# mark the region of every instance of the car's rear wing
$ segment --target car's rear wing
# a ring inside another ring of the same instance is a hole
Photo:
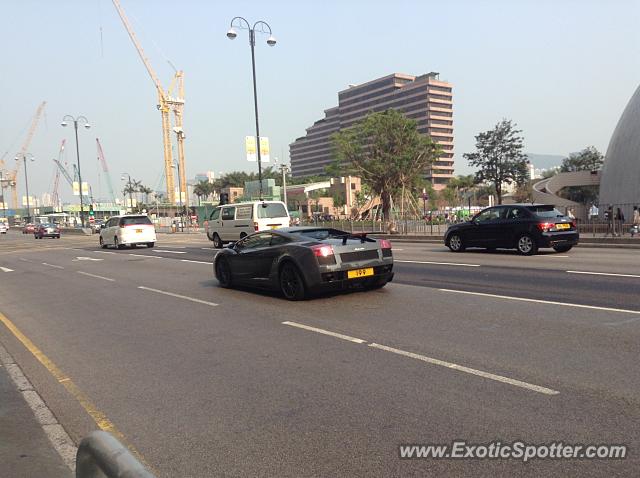
[[[374,232],[361,232],[357,233],[348,233],[344,235],[336,236],[342,238],[342,245],[346,245],[347,240],[350,238],[360,239],[362,243],[367,242],[375,242],[375,240],[373,239],[368,238],[367,235],[372,234],[374,234]]]

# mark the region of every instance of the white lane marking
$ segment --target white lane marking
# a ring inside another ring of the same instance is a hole
[[[218,304],[182,295],[156,289],[150,288],[143,286],[138,286],[138,290],[139,289],[150,291],[169,296],[183,299],[198,303],[199,303],[211,306],[218,306]]]
[[[303,329],[338,338],[355,343],[361,344],[367,342],[361,339],[330,331],[301,324],[294,322],[286,321],[281,324]]]
[[[149,255],[145,255],[132,253],[130,253],[126,255],[128,255],[136,257],[142,257],[149,258],[162,259],[162,257]]]
[[[19,260],[25,262],[29,263],[33,263],[35,262],[25,258],[19,258]]]
[[[404,251],[404,249],[400,248],[394,248],[391,250],[396,251]]]
[[[567,258],[571,256],[565,255],[555,255],[549,254],[547,255],[539,255],[529,256],[529,257],[548,258]]]
[[[88,276],[104,280],[109,281],[115,281],[115,279],[102,276],[82,271],[76,271],[77,273]]]
[[[396,260],[393,262],[402,263],[427,264],[436,265],[448,265],[453,266],[474,267],[478,267],[482,266],[479,264],[457,263],[444,262],[422,261],[397,260]]]
[[[4,272],[12,272],[15,270],[8,268],[4,267],[0,267],[0,271],[1,270]]]
[[[212,262],[200,261],[194,260],[190,260],[182,259],[181,262],[195,263],[200,264],[205,264],[210,265],[214,264]]]
[[[213,247],[209,247],[207,248],[202,248],[200,249],[205,250],[209,251],[213,250]]]
[[[93,252],[105,254],[116,254],[115,252],[107,251],[91,251]]]
[[[88,257],[84,256],[79,256],[72,260],[73,261],[103,261],[104,259]]]
[[[164,250],[154,249],[153,252],[160,253],[165,253],[182,254],[186,254],[186,251],[176,251]]]
[[[182,246],[168,245],[163,244],[163,247],[170,249],[186,249],[186,246]]]
[[[64,269],[64,267],[43,262],[42,265],[43,265],[54,268],[60,269]]]
[[[632,274],[609,273],[600,272],[580,271],[576,271],[568,270],[567,273],[574,274],[596,275],[603,276],[623,277],[636,278],[640,278],[640,275]]]
[[[367,346],[393,353],[447,368],[493,380],[540,393],[548,395],[556,395],[560,392],[548,388],[499,375],[471,368],[453,363],[430,357],[374,343],[371,343]]]
[[[458,290],[444,289],[437,289],[443,292],[446,292],[479,296],[495,298],[510,300],[528,302],[545,304],[587,309],[604,311],[634,314],[640,314],[640,311],[636,310],[622,309],[606,307],[585,305],[581,304],[568,303],[553,301],[508,296],[484,293]]]

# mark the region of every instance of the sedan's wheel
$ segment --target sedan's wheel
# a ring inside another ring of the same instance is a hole
[[[114,240],[114,247],[117,249],[123,249],[124,247],[123,245],[119,243],[119,241],[117,237],[115,237]]]
[[[219,282],[220,286],[224,288],[230,288],[232,285],[232,279],[231,270],[227,259],[220,257],[216,262],[215,269],[216,277]]]
[[[561,253],[567,252],[572,249],[573,246],[571,245],[563,245],[561,246],[554,246],[553,248],[556,252]]]
[[[219,249],[223,247],[223,245],[222,241],[217,233],[214,233],[212,241],[213,241],[213,247]]]
[[[456,252],[462,252],[466,249],[465,248],[463,241],[460,235],[454,233],[450,236],[448,246],[451,251]]]
[[[525,255],[534,255],[537,251],[538,247],[535,241],[531,236],[527,234],[523,234],[518,240],[517,245],[517,249],[520,254]]]
[[[104,242],[103,238],[101,236],[99,239],[99,243],[101,247],[101,248],[106,249],[107,247],[107,246]]]
[[[279,279],[281,291],[286,299],[294,301],[303,300],[306,294],[304,282],[297,267],[288,261],[281,268]]]
[[[153,248],[155,244],[154,242],[150,242],[146,244],[147,246],[147,248]]]

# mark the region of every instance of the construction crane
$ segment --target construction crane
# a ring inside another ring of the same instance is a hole
[[[99,138],[96,138],[97,149],[98,159],[100,163],[106,178],[106,181],[110,196],[110,200],[114,205],[116,202],[116,200],[108,167]]]
[[[43,101],[37,109],[35,114],[32,119],[32,121],[25,140],[17,156],[21,158],[26,154],[31,142],[38,124],[39,120],[42,114],[47,101]],[[11,192],[13,208],[17,208],[19,204],[18,201],[17,178],[20,169],[21,161],[17,161],[16,164],[15,169],[9,170],[7,176],[9,188]],[[0,159],[0,168],[6,165],[5,164],[4,160]]]
[[[67,170],[59,160],[53,159],[54,163],[55,162],[63,176],[69,185],[73,188],[74,179],[71,176]]]
[[[179,167],[182,174],[180,180],[180,190],[186,191],[185,163],[183,143],[185,137],[182,125],[184,98],[183,71],[175,71],[174,81],[178,87],[178,97],[171,96],[171,90],[165,92],[142,47],[123,9],[118,0],[112,0],[128,34],[157,90],[158,98],[157,107],[161,113],[162,123],[165,173],[167,192],[167,197],[170,203],[176,203],[176,194],[173,167],[170,112],[174,113],[175,125],[173,131],[177,134]]]
[[[55,174],[52,193],[52,202],[54,207],[58,207],[61,203],[59,196],[59,189],[60,169],[57,167],[55,167]],[[60,147],[57,161],[60,162],[64,151],[66,139],[63,139]]]

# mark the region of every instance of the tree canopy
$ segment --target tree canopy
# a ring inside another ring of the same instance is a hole
[[[424,174],[426,169],[440,153],[437,145],[427,136],[420,134],[417,129],[417,123],[395,110],[388,110],[383,112],[372,113],[359,122],[334,134],[332,138],[337,160],[336,165],[343,174],[352,174],[360,177],[363,183],[368,185],[374,193],[380,196],[382,203],[382,209],[385,220],[389,221],[392,199],[405,189],[410,190],[417,186]]]
[[[590,146],[577,153],[573,153],[567,158],[563,159],[560,169],[561,172],[592,171],[600,169],[604,161],[604,157],[594,146]]]
[[[503,186],[512,184],[523,185],[528,179],[528,165],[527,156],[523,152],[523,139],[520,135],[521,130],[517,130],[512,121],[504,119],[491,130],[476,135],[476,153],[466,153],[462,156],[467,159],[470,165],[479,168],[475,174],[476,182],[489,182],[494,185],[498,204],[502,203],[502,192]]]

